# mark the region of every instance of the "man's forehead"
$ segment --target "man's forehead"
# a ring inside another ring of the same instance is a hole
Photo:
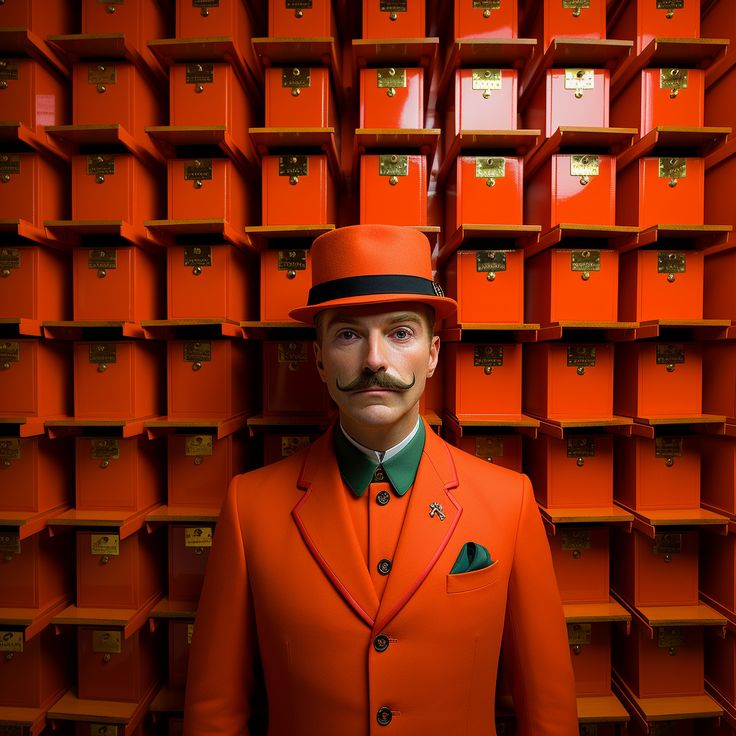
[[[343,307],[324,310],[318,314],[324,325],[338,323],[344,323],[353,324],[369,320],[389,323],[406,321],[423,322],[430,321],[429,310],[423,305],[415,303],[391,303],[393,304],[365,305],[353,307]]]

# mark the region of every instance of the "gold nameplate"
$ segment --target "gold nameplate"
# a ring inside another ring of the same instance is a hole
[[[567,457],[571,458],[586,457],[595,457],[595,440],[591,437],[572,437],[567,439]]]
[[[492,179],[505,177],[505,158],[501,157],[495,157],[491,158],[483,157],[476,157],[475,162],[475,174],[476,178],[481,178],[485,179],[494,178]]]
[[[379,176],[408,176],[408,155],[389,154],[379,155]]]
[[[95,438],[91,438],[91,457],[94,459],[110,459],[119,460],[119,439]]]
[[[5,269],[16,269],[21,267],[21,258],[20,249],[14,248],[2,247],[0,250],[0,268]]]
[[[212,250],[211,246],[186,246],[184,249],[184,265],[191,267],[212,267]]]
[[[567,347],[567,367],[592,367],[596,365],[596,348],[591,346],[586,346],[576,345]]]
[[[212,546],[212,527],[190,527],[185,529],[185,547],[192,548],[208,548]]]
[[[561,532],[561,550],[566,551],[588,550],[591,546],[590,533],[588,529],[572,529]]]
[[[212,180],[213,176],[213,164],[212,159],[197,159],[185,161],[184,166],[184,180],[191,180],[195,181]]]
[[[590,8],[590,0],[562,0],[562,9],[571,9]]]
[[[680,554],[682,551],[682,533],[660,533],[655,535],[653,546],[653,552],[656,554]]]
[[[10,652],[23,653],[23,633],[19,631],[0,631],[0,652]]]
[[[118,556],[120,553],[120,538],[118,534],[92,534],[90,538],[91,544],[91,555]]]
[[[307,436],[281,436],[281,457],[288,457],[305,448],[310,445],[310,438]]]
[[[660,365],[679,364],[685,364],[685,349],[683,344],[658,344],[656,347],[656,364]]]
[[[21,544],[19,532],[2,532],[0,535],[0,553],[4,553],[16,555],[21,554]]]
[[[503,345],[476,345],[474,348],[474,366],[492,367],[503,366]]]
[[[597,176],[599,173],[599,156],[587,154],[573,154],[570,160],[570,174],[573,176]]]
[[[118,736],[118,726],[113,724],[106,724],[90,723],[90,736]]]
[[[311,69],[308,67],[295,67],[291,68],[286,68],[282,69],[282,88],[306,88],[311,86]]]
[[[503,457],[504,453],[504,447],[503,438],[495,436],[479,436],[475,438],[475,456],[486,459],[492,459],[496,457]]]
[[[580,69],[574,68],[572,69],[565,69],[565,75],[564,88],[568,90],[575,90],[594,89],[594,69]]]
[[[656,0],[656,5],[657,9],[673,10],[674,9],[684,9],[684,0]]]
[[[500,251],[487,250],[476,252],[476,271],[482,273],[507,271],[507,260],[506,251]]]
[[[686,178],[687,174],[687,158],[658,158],[658,175],[661,178],[676,179]]]
[[[15,154],[4,154],[0,156],[0,174],[7,175],[11,175],[20,174],[21,167],[20,156]]]
[[[213,456],[213,439],[212,435],[207,434],[205,435],[190,435],[185,438],[185,456],[189,457],[208,456]]]
[[[304,176],[308,175],[308,156],[304,155],[289,155],[287,156],[279,156],[279,176]]]
[[[19,342],[11,341],[13,342],[8,342],[0,343],[0,362],[5,363],[16,363],[20,361]]]
[[[601,268],[601,260],[600,251],[596,250],[573,250],[571,253],[571,271],[576,272],[599,272]]]
[[[592,638],[592,625],[589,623],[574,623],[572,624],[567,624],[568,641],[570,645],[587,645],[591,644]]]
[[[657,644],[659,648],[669,648],[682,646],[685,642],[685,637],[684,632],[681,628],[671,627],[659,627],[657,630]]]
[[[106,154],[102,155],[95,155],[87,156],[87,165],[86,170],[88,175],[102,176],[115,174],[115,156],[110,154]]]
[[[116,343],[94,343],[89,345],[88,353],[89,359],[89,363],[94,364],[112,364],[116,363]]]
[[[278,363],[283,364],[306,363],[308,359],[307,343],[301,342],[294,342],[288,343],[282,342],[277,345]]]
[[[94,653],[109,653],[120,654],[122,651],[122,638],[121,631],[117,630],[94,630],[92,633],[92,648]]]
[[[688,87],[688,70],[676,68],[662,68],[660,71],[660,76],[659,85],[661,89],[683,89]]]
[[[187,63],[185,69],[185,79],[187,84],[210,84],[214,82],[214,63]]]
[[[212,346],[210,341],[188,341],[183,343],[183,360],[186,362],[210,362],[212,359]]]
[[[312,9],[312,0],[285,0],[285,7],[288,9]]]
[[[404,88],[407,86],[406,77],[406,69],[390,68],[377,69],[377,88]]]
[[[188,623],[187,626],[187,645],[190,646],[192,642],[193,631],[194,629],[194,624],[192,623]]]
[[[657,267],[658,273],[668,274],[673,273],[686,273],[686,253],[682,252],[659,252],[657,258]]]
[[[107,85],[112,84],[116,84],[117,80],[117,69],[115,64],[90,64],[88,67],[88,84],[102,84]]]
[[[500,9],[501,5],[501,0],[473,0],[473,8],[484,9]]]
[[[407,12],[407,4],[408,0],[380,0],[380,12]]]
[[[14,59],[4,59],[0,61],[0,80],[9,80],[11,81],[18,80],[19,76],[18,69],[18,62]]]
[[[472,69],[472,90],[500,90],[502,87],[502,75],[500,69]]]
[[[4,437],[0,439],[0,460],[5,461],[20,460],[20,438]]]
[[[286,270],[290,270],[297,271],[306,270],[307,250],[279,250],[277,260],[277,270],[281,271]]]
[[[683,438],[679,437],[655,437],[655,457],[660,458],[665,458],[682,457],[683,453]]]
[[[90,249],[88,252],[88,268],[97,270],[102,269],[117,269],[117,249],[113,248],[107,249]]]

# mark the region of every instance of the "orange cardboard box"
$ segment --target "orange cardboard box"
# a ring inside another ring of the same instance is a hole
[[[555,38],[573,38],[606,39],[606,0],[592,0],[582,3],[562,3],[555,0],[543,0],[542,4],[534,0],[522,0],[519,4],[524,20],[524,36],[536,37],[540,44],[536,51],[543,53]]]
[[[671,38],[698,38],[700,34],[700,0],[694,0],[686,2],[669,2],[665,0],[655,3],[645,0],[631,0],[631,2],[622,3],[608,20],[608,34],[610,38],[634,40],[634,48],[632,53],[639,54],[653,40],[660,37]]]
[[[606,696],[611,694],[611,622],[598,622],[596,623],[567,623],[567,630],[575,681],[577,696]]]
[[[420,68],[392,68],[360,68],[360,111],[359,128],[412,129],[424,129],[424,70]]]
[[[289,315],[290,310],[307,303],[308,294],[311,284],[311,253],[308,249],[298,248],[286,248],[284,249],[266,249],[261,252],[260,261],[260,319],[265,322],[294,321]]]
[[[731,438],[713,437],[703,438],[700,446],[701,454],[701,501],[722,513],[736,518],[736,442]]]
[[[1,58],[0,63],[0,101],[2,105],[1,120],[20,122],[35,132],[41,132],[45,126],[61,125],[69,122],[69,109],[68,88],[64,81],[38,61],[22,58]],[[0,27],[14,27],[4,25],[2,15],[13,11],[3,9],[0,13]],[[14,5],[21,6],[28,3],[15,2]],[[51,29],[49,33],[59,33],[58,29]]]
[[[214,529],[214,525],[195,525],[169,524],[168,581],[168,596],[170,601],[187,601],[196,602],[199,598],[208,559],[212,544]]]
[[[596,525],[565,525],[559,528],[555,536],[548,536],[555,573],[562,601],[566,603],[604,603],[609,601],[609,527],[604,524]]]
[[[360,157],[360,224],[373,224],[377,223],[414,226],[422,226],[427,224],[427,198],[428,176],[426,156],[420,155],[394,154],[365,154]]]
[[[266,68],[265,73],[265,128],[293,127],[297,120],[300,127],[313,128],[335,127],[337,118],[329,68],[324,67],[302,67]]]
[[[270,37],[303,38],[321,38],[335,36],[335,20],[331,0],[268,0],[268,32]]]
[[[42,39],[51,34],[72,33],[74,26],[74,10],[66,0],[20,0],[16,2],[6,2],[0,6],[0,27],[7,28],[23,28],[31,31]]]
[[[501,0],[497,2],[490,0],[480,0],[480,2],[469,2],[465,0],[454,0],[454,39],[458,41],[470,39],[517,38],[518,34],[518,15],[517,2],[513,0]]]
[[[423,38],[426,34],[425,0],[362,0],[362,38],[367,39],[386,39],[390,38],[409,39]]]

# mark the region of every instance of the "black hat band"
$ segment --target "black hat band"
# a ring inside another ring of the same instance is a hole
[[[344,298],[383,294],[400,294],[438,297],[445,296],[442,288],[438,283],[425,278],[400,274],[391,274],[387,275],[358,276],[332,280],[315,286],[310,289],[307,306],[312,306]]]

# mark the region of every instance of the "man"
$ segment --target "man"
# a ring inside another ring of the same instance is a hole
[[[432,280],[429,243],[423,234],[408,228],[368,225],[340,229],[317,238],[312,247],[313,285],[307,306],[291,311],[294,318],[317,326],[315,353],[318,370],[338,408],[340,420],[309,448],[283,461],[235,478],[220,516],[196,620],[190,659],[185,711],[185,735],[257,733],[252,721],[266,709],[269,736],[360,736],[368,734],[419,736],[492,736],[497,669],[502,641],[521,736],[573,736],[578,733],[573,679],[566,632],[546,538],[527,477],[495,466],[447,445],[419,419],[419,398],[437,363],[440,340],[433,333],[434,322],[453,313],[456,306]]]

